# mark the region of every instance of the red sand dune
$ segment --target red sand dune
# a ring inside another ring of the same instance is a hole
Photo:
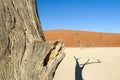
[[[81,46],[86,47],[120,47],[120,34],[114,33],[108,33],[92,32],[83,31],[67,30],[48,30],[44,31],[44,33],[47,41],[50,40],[50,41],[53,40],[63,40],[65,45],[65,46],[70,47],[75,47],[79,46],[79,41],[81,44]]]

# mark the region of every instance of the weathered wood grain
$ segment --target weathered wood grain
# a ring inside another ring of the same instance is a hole
[[[34,0],[0,0],[0,80],[52,80],[54,76],[55,71],[57,67],[64,57],[66,55],[63,53],[64,47],[63,43],[62,41],[46,42],[45,39],[38,17],[36,9],[36,1]]]

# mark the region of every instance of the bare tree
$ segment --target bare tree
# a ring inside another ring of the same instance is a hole
[[[78,43],[80,47],[81,50],[82,48],[82,44],[80,40],[78,40]]]
[[[52,80],[54,76],[56,68],[64,57],[65,55],[63,52],[64,47],[62,41],[46,42],[43,33],[38,17],[36,10],[36,0],[0,0],[0,80]]]

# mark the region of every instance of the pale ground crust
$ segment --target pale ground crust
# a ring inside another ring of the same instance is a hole
[[[57,70],[55,75],[54,80],[75,80],[75,67],[76,63],[74,57],[75,56],[76,58],[80,58],[79,61],[80,65],[81,64],[85,63],[89,58],[91,62],[97,61],[95,60],[98,59],[102,62],[100,63],[90,64],[85,66],[83,70],[83,73],[82,73],[84,80],[120,80],[120,47],[93,47],[87,48],[71,47],[67,47],[65,50],[66,56],[59,66]]]

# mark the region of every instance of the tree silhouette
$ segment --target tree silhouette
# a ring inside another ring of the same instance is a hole
[[[79,61],[77,61],[81,58],[77,58],[74,56],[75,61],[76,61],[75,74],[75,80],[84,80],[82,74],[82,72],[85,66],[89,64],[100,63],[101,63],[101,61],[94,58],[92,58],[98,61],[94,62],[90,62],[90,59],[89,59],[83,64],[79,64]]]

